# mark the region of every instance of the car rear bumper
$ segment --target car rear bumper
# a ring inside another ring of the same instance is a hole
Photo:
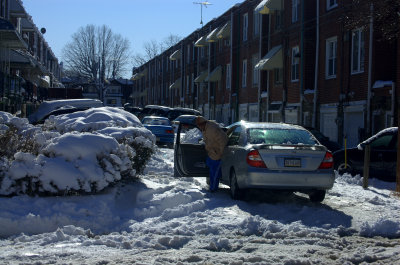
[[[278,189],[300,190],[323,189],[331,189],[333,186],[335,178],[334,172],[331,170],[321,170],[313,172],[301,172],[296,171],[288,172],[255,169],[256,170],[249,170],[245,176],[238,176],[238,184],[240,188],[255,188]]]
[[[160,144],[170,143],[174,143],[174,136],[170,137],[171,136],[156,136],[156,142]]]

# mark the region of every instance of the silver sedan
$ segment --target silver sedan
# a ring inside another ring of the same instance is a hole
[[[300,126],[280,123],[259,123],[242,121],[230,125],[227,130],[229,140],[221,160],[222,176],[220,181],[230,187],[230,192],[233,199],[240,199],[246,190],[255,188],[260,189],[291,191],[296,191],[308,194],[311,201],[320,202],[325,198],[326,190],[332,188],[334,183],[333,156],[309,131]],[[206,153],[200,141],[183,142],[178,137],[175,147],[175,176],[208,176],[208,171],[205,165]]]

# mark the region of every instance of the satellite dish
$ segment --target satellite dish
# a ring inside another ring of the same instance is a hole
[[[46,29],[45,28],[41,28],[41,30],[40,30],[42,34],[45,34],[46,33]]]

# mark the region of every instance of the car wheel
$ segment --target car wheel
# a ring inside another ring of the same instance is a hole
[[[309,194],[309,198],[311,202],[322,202],[324,200],[326,193],[326,191],[324,190],[318,190],[314,191]]]
[[[242,193],[239,187],[238,186],[237,181],[236,174],[234,170],[231,171],[230,180],[230,194],[232,198],[232,199],[237,200],[241,199],[242,195]]]
[[[347,166],[344,160],[345,159],[341,159],[336,163],[335,168],[338,172],[341,175],[345,173],[349,173],[349,174],[353,175],[353,167],[352,165],[348,160],[347,164]]]

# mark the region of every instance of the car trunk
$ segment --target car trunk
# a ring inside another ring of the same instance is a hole
[[[261,157],[266,165],[268,169],[274,170],[297,171],[312,171],[318,169],[321,163],[324,158],[326,153],[326,149],[322,146],[291,145],[263,145],[258,148],[259,153]]]

